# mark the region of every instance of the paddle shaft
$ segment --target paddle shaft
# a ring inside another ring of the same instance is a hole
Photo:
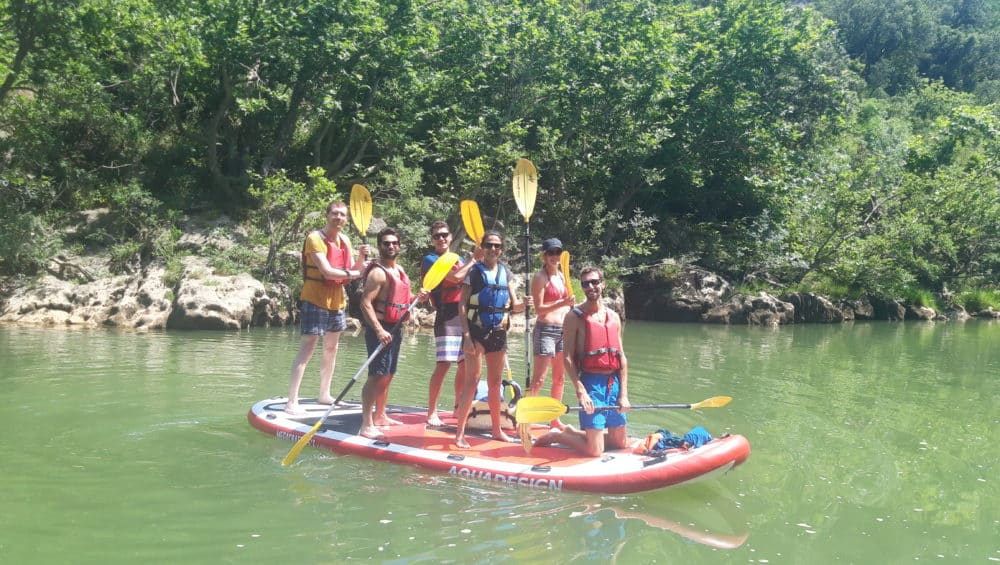
[[[691,404],[654,404],[650,405],[636,405],[630,406],[630,410],[641,409],[691,409],[693,405]],[[595,406],[595,411],[606,411],[619,410],[621,406]],[[583,410],[581,406],[569,407],[567,411],[576,411]]]
[[[282,461],[282,466],[288,466],[293,462],[322,426],[325,421],[337,406],[350,387],[356,380],[361,373],[367,368],[384,347],[384,343],[380,343],[376,350],[372,353],[358,370],[347,385],[334,402],[310,430],[299,439]]]
[[[335,400],[334,405],[340,402],[359,377],[362,371],[368,367],[374,359],[384,348],[386,344],[380,342],[379,345],[347,384]],[[405,319],[410,310],[420,298],[418,297],[411,302],[404,311],[399,321],[394,324],[390,331],[395,340],[397,330],[401,328],[401,324]]]
[[[530,390],[531,384],[532,373],[531,337],[529,309],[525,303],[524,316],[525,314],[525,331],[524,329],[525,349],[526,379],[526,390]],[[530,223],[526,217],[525,226],[524,250],[525,260],[525,300],[530,294]]]

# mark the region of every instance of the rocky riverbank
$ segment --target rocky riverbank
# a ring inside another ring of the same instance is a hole
[[[0,323],[41,326],[117,327],[140,330],[161,329],[239,330],[252,327],[283,326],[297,322],[297,302],[286,285],[265,283],[246,273],[226,274],[212,266],[211,255],[247,243],[243,233],[224,218],[213,222],[185,221],[176,250],[180,257],[171,268],[156,257],[123,273],[112,271],[110,251],[98,249],[79,253],[61,249],[51,257],[44,273],[33,279],[7,279],[0,282]],[[863,299],[850,301],[832,301],[820,295],[805,292],[741,294],[734,292],[732,285],[716,274],[694,267],[654,269],[626,285],[625,295],[612,299],[612,306],[630,319],[664,321],[773,326],[798,323],[840,323],[853,320],[897,320],[962,321],[975,317],[999,319],[1000,312],[991,310],[969,314],[960,308],[940,312],[894,300]],[[66,229],[69,235],[95,225],[106,211],[88,211],[82,215],[81,225]],[[434,313],[417,308],[410,324],[417,326],[432,326]],[[512,316],[513,331],[523,331],[523,316]],[[357,310],[352,308],[352,324],[357,326]]]

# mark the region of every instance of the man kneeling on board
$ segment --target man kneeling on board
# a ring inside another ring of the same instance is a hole
[[[627,361],[622,345],[622,325],[618,315],[603,304],[603,273],[599,268],[591,266],[581,270],[580,281],[587,301],[568,312],[563,323],[565,372],[570,376],[582,409],[579,414],[581,430],[568,425],[562,430],[552,430],[537,439],[533,445],[540,446],[559,443],[593,457],[600,456],[606,448],[622,449],[628,446],[626,413],[630,407],[627,390]],[[617,410],[595,410],[595,406],[618,406]]]

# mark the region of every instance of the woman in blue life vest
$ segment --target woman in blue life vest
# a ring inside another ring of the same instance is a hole
[[[501,395],[502,377],[506,361],[507,335],[510,313],[522,313],[530,304],[530,296],[527,304],[519,299],[510,271],[500,260],[504,243],[503,235],[495,231],[486,231],[481,242],[483,260],[474,265],[466,277],[459,303],[459,317],[462,323],[463,337],[463,350],[466,357],[466,382],[479,382],[483,358],[487,366],[488,400],[491,412],[492,428],[491,432],[494,438],[503,441],[514,441],[501,430]],[[473,399],[474,390],[467,386],[462,392],[455,414],[457,419],[456,446],[463,448],[471,447],[465,438],[465,429],[467,418]]]
[[[346,326],[344,285],[353,279],[360,278],[362,269],[370,252],[368,244],[360,246],[358,257],[354,258],[350,240],[341,232],[348,220],[348,205],[341,201],[333,201],[326,207],[326,226],[308,234],[304,243],[301,256],[304,282],[301,293],[301,331],[300,348],[291,368],[288,398],[284,410],[291,414],[302,414],[298,396],[304,373],[321,336],[323,344],[320,372],[320,386],[317,402],[321,404],[332,404],[334,400],[330,393],[340,336]]]
[[[631,408],[628,396],[628,366],[622,343],[622,324],[618,314],[604,305],[602,300],[604,287],[603,273],[598,267],[587,267],[581,270],[580,280],[586,299],[583,304],[573,309],[566,315],[563,326],[564,336],[564,369],[573,382],[581,409],[579,416],[581,430],[568,425],[562,430],[553,430],[536,439],[535,445],[561,443],[592,457],[600,457],[606,448],[623,449],[628,447],[626,412]],[[616,406],[617,410],[595,411],[596,406]]]

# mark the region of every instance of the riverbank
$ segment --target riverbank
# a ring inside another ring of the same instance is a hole
[[[229,262],[221,267],[217,257],[234,249],[265,255],[267,250],[252,246],[245,231],[225,217],[209,221],[185,218],[170,257],[150,257],[122,267],[109,248],[76,245],[57,250],[49,259],[44,271],[33,277],[9,277],[0,281],[0,323],[35,326],[119,327],[138,330],[161,329],[235,330],[296,324],[298,317],[297,298],[288,284],[262,281]],[[973,318],[1000,319],[1000,311],[989,308],[971,313],[956,305],[940,311],[897,299],[864,298],[836,301],[812,292],[770,292],[742,293],[717,274],[692,266],[676,267],[667,262],[625,283],[624,291],[611,298],[611,306],[632,320],[773,326],[804,323],[839,323],[855,320],[888,320],[963,321]],[[88,232],[98,229],[107,210],[82,212],[80,224],[65,229],[66,241],[85,240]],[[434,313],[418,305],[409,324],[418,327],[432,327]],[[524,317],[512,316],[512,332],[524,332]],[[359,326],[357,309],[350,306],[352,326]],[[290,261],[297,261],[298,249],[284,250]],[[523,287],[523,280],[515,273],[517,287]]]

